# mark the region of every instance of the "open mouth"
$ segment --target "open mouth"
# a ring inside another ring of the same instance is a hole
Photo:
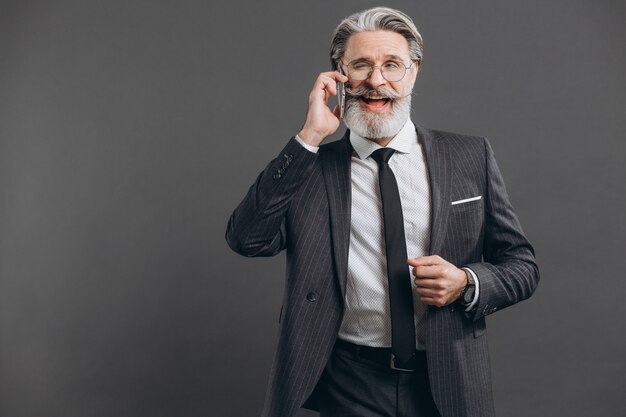
[[[366,97],[362,96],[358,98],[369,110],[374,111],[381,111],[385,109],[392,100],[389,98],[372,96],[374,97]]]

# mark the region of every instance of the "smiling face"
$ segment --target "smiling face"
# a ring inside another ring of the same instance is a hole
[[[365,63],[376,67],[367,79],[361,80],[350,79],[346,89],[347,95],[344,121],[349,128],[361,136],[385,144],[404,126],[410,114],[410,96],[418,71],[418,64],[411,62],[407,40],[400,34],[395,32],[378,30],[355,33],[348,39],[341,69],[350,76],[347,65],[351,64],[353,70]],[[391,78],[387,72],[392,70],[397,66],[409,67],[401,80],[392,83],[383,77],[383,71]]]

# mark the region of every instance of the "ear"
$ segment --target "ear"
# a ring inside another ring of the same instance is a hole
[[[411,69],[411,87],[413,87],[415,83],[417,75],[419,71],[419,64],[420,63],[416,62],[415,63]]]
[[[415,62],[414,67],[414,69],[412,73],[413,82],[415,82],[415,80],[419,71],[420,67],[420,63],[419,62]]]

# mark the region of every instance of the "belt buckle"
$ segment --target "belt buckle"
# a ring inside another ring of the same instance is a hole
[[[396,357],[395,356],[392,352],[390,355],[390,367],[393,371],[394,370],[405,372],[413,372],[416,370],[406,368],[396,367],[395,362]]]

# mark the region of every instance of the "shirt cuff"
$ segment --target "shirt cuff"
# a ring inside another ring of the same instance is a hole
[[[460,269],[462,269],[467,272],[471,274],[475,282],[475,290],[474,297],[471,303],[465,308],[465,312],[470,312],[474,306],[478,303],[480,288],[480,286],[478,278],[475,273],[471,269],[467,267],[464,267]]]
[[[297,135],[295,135],[296,142],[297,140],[304,148],[313,153],[317,153],[319,149],[319,147],[318,146],[314,146],[307,144]]]

